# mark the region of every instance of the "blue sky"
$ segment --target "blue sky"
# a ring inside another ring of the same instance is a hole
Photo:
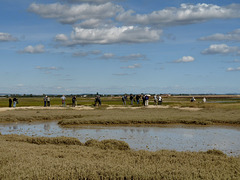
[[[98,93],[105,94],[130,93],[187,93],[191,94],[200,93],[240,93],[240,1],[234,0],[112,0],[1,0],[0,9],[0,83],[0,93],[47,94],[65,94]]]

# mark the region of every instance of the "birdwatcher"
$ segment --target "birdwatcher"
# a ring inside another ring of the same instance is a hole
[[[66,105],[66,97],[64,95],[61,97],[62,101],[62,106],[65,107]]]
[[[9,107],[12,107],[12,100],[10,96],[9,101]]]
[[[50,107],[50,97],[47,97],[47,106]]]

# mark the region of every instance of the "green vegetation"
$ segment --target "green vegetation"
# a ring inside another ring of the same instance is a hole
[[[111,140],[107,143],[99,143],[104,144],[109,144],[104,148],[100,148],[104,145],[92,145],[95,144],[100,144],[95,142],[88,146],[80,144],[68,143],[69,142],[75,142],[75,140],[64,139],[58,138],[63,143],[44,143],[47,142],[58,142],[49,138],[46,140],[41,140],[42,143],[34,143],[40,139],[38,138],[32,141],[28,141],[29,137],[13,135],[0,135],[0,179],[62,179],[224,179],[231,179],[236,180],[240,178],[240,157],[228,157],[220,151],[214,150],[210,150],[206,152],[180,152],[164,150],[155,152],[141,151],[135,151],[123,148],[122,150],[110,148]],[[118,147],[126,146],[120,142]],[[113,143],[116,147],[116,142]]]
[[[230,107],[235,107],[236,104],[240,105],[240,96],[236,95],[210,95],[202,96],[198,95],[200,96],[195,96],[196,102],[192,103],[190,101],[191,96],[162,96],[163,98],[163,105],[175,106],[184,107],[194,107],[207,108],[223,106]],[[28,97],[20,96],[16,98],[18,98],[19,104],[17,104],[18,107],[35,106],[44,106],[43,97]],[[121,96],[103,96],[105,97],[101,97],[102,103],[102,104],[106,106],[111,105],[122,105],[122,103]],[[92,97],[77,97],[77,105],[93,106],[95,98],[91,96]],[[61,96],[54,96],[49,98],[51,98],[51,106],[61,106]],[[8,99],[7,97],[4,97],[0,98],[0,107],[8,107]],[[67,105],[71,106],[72,102],[71,100],[72,98],[71,96],[67,96],[66,103]],[[203,96],[204,97],[208,98],[207,99],[207,103],[202,103]],[[153,98],[151,96],[150,101],[150,105],[154,105]],[[130,105],[130,101],[128,99],[127,104]],[[135,101],[134,106],[138,106]]]

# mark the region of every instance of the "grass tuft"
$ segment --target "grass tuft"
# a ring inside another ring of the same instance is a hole
[[[117,150],[130,150],[130,148],[128,144],[126,142],[112,139],[108,140],[106,140],[98,141],[93,139],[91,140],[87,140],[89,141],[85,142],[85,146],[92,147],[97,147],[101,149],[105,149],[106,151],[106,149]]]

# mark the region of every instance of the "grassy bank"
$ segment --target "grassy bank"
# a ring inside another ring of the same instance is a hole
[[[225,155],[220,151],[212,150],[205,152],[180,152],[163,150],[155,152],[139,151],[134,151],[127,149],[121,150],[102,145],[89,145],[78,143],[76,145],[76,140],[60,138],[56,141],[51,138],[41,140],[23,136],[9,135],[0,135],[0,179],[236,179],[240,179],[240,157],[229,157]],[[121,143],[115,147],[122,147]],[[111,142],[107,144],[117,144]],[[42,143],[35,143],[36,141]]]
[[[86,124],[113,125],[142,125],[173,124],[178,123],[187,124],[204,125],[225,124],[236,125],[240,125],[240,109],[234,108],[231,109],[227,108],[204,108],[200,110],[195,110],[172,108],[143,108],[132,109],[128,108],[118,109],[119,108],[114,109],[98,108],[91,110],[80,110],[67,108],[59,109],[30,109],[26,110],[22,109],[0,112],[0,122],[38,121],[54,120],[58,120],[60,125],[82,125]]]
[[[192,103],[190,101],[191,96],[162,96],[163,100],[163,105],[175,106],[186,107],[205,107],[205,108],[225,106],[228,107],[235,107],[236,104],[240,105],[240,96],[236,95],[210,95],[202,96],[198,95],[200,96],[195,96],[196,102]],[[35,106],[44,106],[43,97],[18,97],[19,104],[17,104],[18,107]],[[122,105],[122,103],[121,96],[113,97],[108,97],[104,96],[106,97],[101,97],[102,104],[105,106],[112,105]],[[94,103],[95,98],[93,97],[89,97],[85,98],[81,97],[77,97],[77,104],[79,105],[92,106]],[[60,97],[50,97],[51,99],[51,105],[54,106],[61,106],[62,102]],[[8,107],[8,98],[0,98],[0,107]],[[66,104],[70,106],[71,106],[72,102],[72,97],[68,96],[66,100]],[[204,97],[206,97],[208,103],[202,103],[203,96]],[[150,104],[152,105],[154,104],[153,97],[150,97]],[[127,105],[130,105],[130,101],[128,98],[127,103]],[[137,106],[136,102],[134,102],[134,106]],[[140,104],[142,104],[142,100],[140,100]]]

